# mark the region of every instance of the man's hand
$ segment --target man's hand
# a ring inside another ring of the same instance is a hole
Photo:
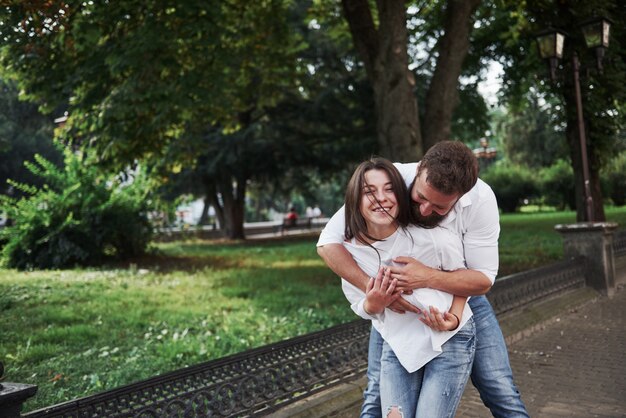
[[[380,268],[376,278],[370,278],[366,288],[366,299],[364,303],[364,308],[367,313],[371,315],[383,312],[385,308],[395,301],[400,297],[400,293],[395,291],[397,281],[390,278],[390,273],[389,269]]]
[[[388,308],[397,313],[403,314],[407,312],[412,312],[417,314],[421,314],[421,310],[414,305],[407,301],[406,299],[399,297],[398,299],[388,306]],[[400,292],[397,293],[400,294]],[[397,285],[396,288],[397,290]]]
[[[431,268],[411,257],[398,257],[393,260],[396,263],[404,264],[401,266],[390,266],[392,279],[397,279],[397,290],[402,291],[408,291],[414,289],[430,287],[430,281],[437,270]]]

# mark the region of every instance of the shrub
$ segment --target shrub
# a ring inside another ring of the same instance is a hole
[[[114,259],[121,260],[138,255],[145,251],[151,236],[151,228],[148,222],[148,188],[146,176],[140,172],[130,181],[123,182],[119,176],[101,174],[96,167],[87,163],[87,159],[65,148],[64,152],[64,166],[60,168],[39,155],[35,155],[35,162],[26,162],[27,169],[45,181],[41,188],[11,181],[12,185],[23,192],[25,196],[18,199],[0,195],[0,209],[6,212],[13,223],[0,232],[5,244],[1,251],[2,263],[7,266],[20,269],[43,268],[62,268],[77,265],[91,265]]]
[[[538,187],[535,179],[532,173],[528,168],[510,163],[505,161],[501,161],[491,166],[488,170],[481,174],[481,178],[491,186],[497,198],[499,208],[506,213],[515,212],[524,199],[533,197],[538,194]]]
[[[566,207],[572,210],[576,208],[576,203],[574,179],[574,174],[570,162],[560,159],[548,167],[542,169],[539,174],[540,180],[540,189],[543,200],[546,205],[554,206],[559,210],[565,210]]]

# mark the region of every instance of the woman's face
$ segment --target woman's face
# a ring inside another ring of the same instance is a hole
[[[376,169],[372,169],[365,173],[365,183],[362,188],[360,209],[362,214],[368,225],[368,229],[372,228],[388,226],[394,223],[398,213],[397,199],[389,177],[385,171]]]

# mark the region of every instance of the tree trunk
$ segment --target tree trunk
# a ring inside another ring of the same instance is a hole
[[[210,179],[206,179],[205,188],[207,191],[207,197],[215,209],[216,213],[223,235],[230,239],[245,239],[245,233],[243,224],[245,209],[245,181],[236,181],[229,177],[217,177]],[[221,196],[221,201],[217,196]]]
[[[206,196],[203,200],[203,208],[199,222],[200,225],[207,225],[209,220],[209,208],[211,205],[211,200],[207,197]]]
[[[414,92],[415,82],[413,74],[408,67],[407,44],[408,40],[405,2],[400,0],[377,0],[380,25],[376,29],[372,16],[368,0],[342,0],[344,15],[349,25],[355,47],[363,61],[368,78],[373,88],[377,122],[377,133],[380,155],[396,161],[417,161],[423,153],[417,103]]]
[[[439,41],[437,65],[426,96],[423,138],[424,151],[428,149],[437,142],[451,139],[451,124],[453,112],[458,104],[458,80],[462,70],[462,66],[470,46],[470,35],[474,21],[473,16],[480,3],[480,0],[448,0],[444,22],[444,34]]]

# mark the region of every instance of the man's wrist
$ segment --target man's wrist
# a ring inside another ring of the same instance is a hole
[[[429,268],[428,273],[426,277],[426,286],[423,287],[429,288],[436,289],[436,285],[441,276],[439,276],[442,272],[443,271],[437,269],[431,268]]]

